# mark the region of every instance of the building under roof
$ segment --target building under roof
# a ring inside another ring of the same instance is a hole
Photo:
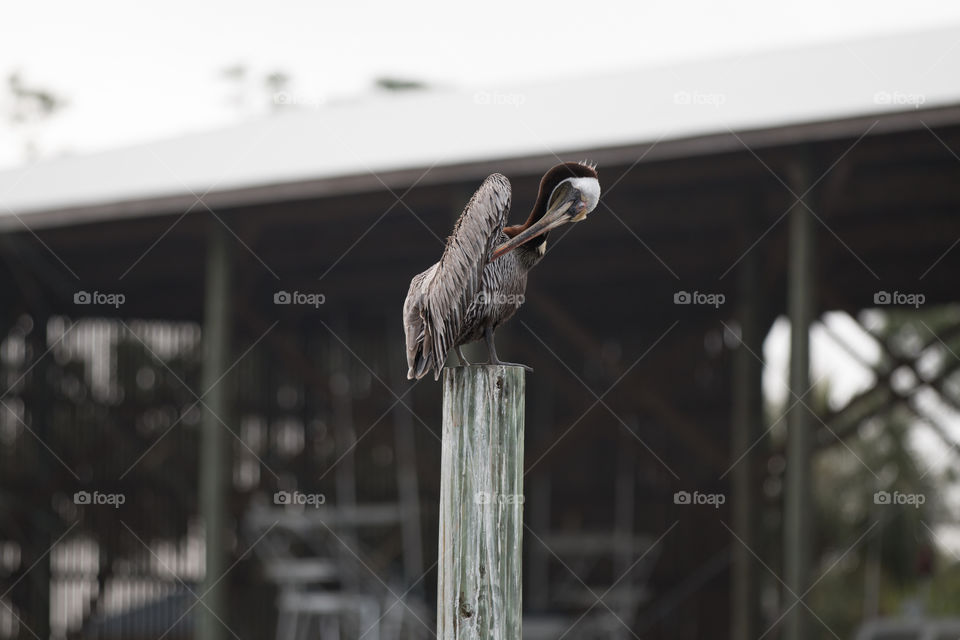
[[[871,308],[880,292],[922,292],[928,305],[958,302],[954,275],[960,267],[960,84],[960,28],[571,79],[515,88],[415,91],[310,107],[295,104],[236,127],[90,155],[59,158],[0,174],[0,282],[8,327],[21,315],[201,323],[234,334],[225,359],[204,366],[218,372],[266,334],[267,362],[317,396],[314,411],[331,411],[359,431],[397,404],[401,306],[410,277],[435,261],[462,205],[483,177],[497,170],[512,179],[514,220],[531,208],[540,174],[560,158],[597,160],[604,189],[602,204],[589,220],[551,237],[548,256],[531,280],[527,305],[505,333],[500,355],[529,362],[528,457],[531,527],[575,548],[586,544],[562,536],[614,531],[663,541],[629,615],[633,629],[646,637],[694,638],[705,629],[732,628],[731,637],[757,637],[756,566],[729,534],[727,523],[747,542],[760,535],[749,527],[763,503],[753,480],[763,469],[764,446],[741,455],[764,430],[759,384],[763,336],[775,318],[786,313],[801,328],[825,311]],[[800,591],[808,543],[802,539],[809,499],[801,491],[786,498],[797,537],[785,539],[784,580]],[[432,536],[439,448],[433,436],[419,433],[425,535]],[[796,412],[789,418],[810,436],[790,441],[787,458],[803,484],[811,446],[824,434],[821,424]],[[326,397],[343,362],[367,381],[367,396],[351,395],[351,414]],[[419,429],[439,425],[439,387],[422,382],[409,396]],[[717,513],[685,510],[671,499],[676,491],[728,492],[735,498]],[[556,571],[528,537],[530,594],[552,583]],[[275,305],[278,290],[323,293],[323,306]],[[124,294],[121,306],[76,304],[79,291]],[[216,405],[241,417],[263,411],[242,397]],[[678,304],[683,292],[713,295],[714,304]],[[530,607],[546,615],[561,605],[532,594]],[[277,489],[268,473],[243,498]],[[790,383],[802,395],[811,382],[800,367]],[[800,337],[792,343],[801,366],[808,342]],[[590,606],[567,597],[567,614]]]

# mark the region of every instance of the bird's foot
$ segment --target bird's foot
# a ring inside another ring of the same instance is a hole
[[[491,365],[514,366],[522,367],[526,372],[530,373],[534,372],[533,368],[521,363],[502,362],[498,359],[493,361],[489,361],[487,364]]]
[[[492,365],[515,366],[521,367],[527,372],[532,373],[533,369],[526,365],[518,363],[503,362],[499,358],[496,352],[494,341],[494,330],[492,326],[488,325],[485,329],[485,338],[488,350],[488,359],[487,364]]]
[[[462,351],[462,347],[458,346],[455,351],[460,362],[462,366],[471,366],[471,363],[467,360]]]

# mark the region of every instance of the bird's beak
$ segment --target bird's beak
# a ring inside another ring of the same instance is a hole
[[[491,258],[491,262],[531,240],[553,229],[569,222],[576,216],[581,213],[582,204],[581,193],[572,187],[566,197],[556,197],[549,207],[546,213],[535,223],[495,249]]]

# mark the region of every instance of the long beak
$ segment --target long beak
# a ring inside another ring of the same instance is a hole
[[[526,242],[568,222],[572,217],[569,211],[573,203],[572,199],[558,199],[556,203],[535,223],[495,249],[490,262],[515,249]]]

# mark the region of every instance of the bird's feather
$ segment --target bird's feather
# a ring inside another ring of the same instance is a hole
[[[483,272],[500,237],[510,209],[511,187],[508,179],[500,174],[493,174],[487,178],[474,194],[464,209],[447,241],[443,255],[438,263],[413,279],[404,308],[404,320],[406,336],[409,378],[420,378],[433,368],[438,379],[448,351],[453,347],[466,312],[480,291]]]

